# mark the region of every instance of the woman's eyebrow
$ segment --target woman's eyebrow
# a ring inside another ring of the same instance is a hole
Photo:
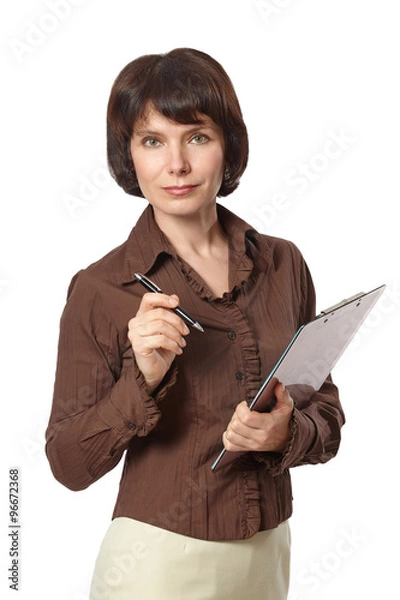
[[[160,135],[160,132],[144,129],[134,129],[133,133],[137,135],[153,135],[155,136]]]
[[[206,121],[202,121],[202,122],[193,124],[189,129],[188,127],[187,133],[201,129],[213,129],[212,125],[207,123]],[[164,134],[162,132],[148,129],[134,129],[133,133],[137,135],[148,135],[159,136]]]

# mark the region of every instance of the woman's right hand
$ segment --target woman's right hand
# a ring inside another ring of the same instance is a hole
[[[131,343],[137,364],[143,375],[147,385],[149,393],[153,392],[161,382],[176,356],[182,354],[186,342],[183,336],[187,335],[190,331],[182,319],[170,309],[178,306],[179,300],[176,295],[169,296],[162,293],[144,293],[137,315],[128,322],[128,337]]]

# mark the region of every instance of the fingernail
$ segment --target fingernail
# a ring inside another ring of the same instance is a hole
[[[190,332],[190,331],[189,327],[185,324],[184,325],[184,332],[185,334],[189,334]]]

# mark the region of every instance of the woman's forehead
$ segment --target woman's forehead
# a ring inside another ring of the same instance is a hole
[[[143,115],[138,119],[134,125],[134,132],[137,133],[144,131],[162,129],[173,127],[188,128],[200,125],[203,127],[218,128],[215,122],[207,115],[203,113],[197,113],[196,117],[192,122],[186,123],[182,123],[176,120],[168,118],[152,106],[148,106]]]

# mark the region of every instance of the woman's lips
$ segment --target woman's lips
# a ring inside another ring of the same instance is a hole
[[[163,189],[168,193],[171,195],[176,196],[181,196],[185,195],[189,193],[197,187],[196,185],[186,185],[182,186],[172,186],[164,187]]]

